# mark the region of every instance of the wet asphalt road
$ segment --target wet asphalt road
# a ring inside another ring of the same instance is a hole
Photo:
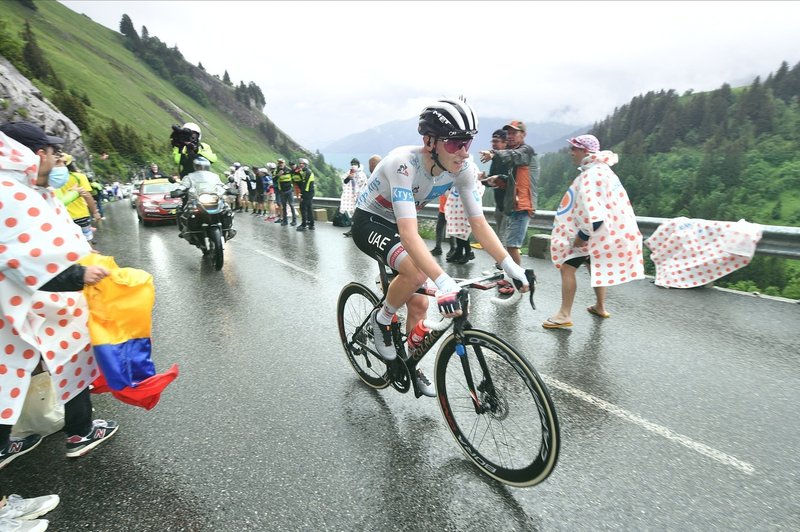
[[[583,310],[592,301],[586,273],[581,270],[572,331],[545,331],[539,324],[558,307],[560,284],[554,267],[544,260],[523,258],[538,273],[537,308],[495,309],[482,294],[474,303],[477,327],[497,331],[531,360],[550,386],[561,421],[562,453],[555,472],[544,484],[528,489],[508,488],[482,476],[462,455],[447,432],[435,401],[386,390],[376,393],[360,383],[346,362],[336,329],[335,308],[339,288],[353,279],[370,284],[377,268],[333,225],[321,223],[315,233],[301,233],[242,214],[234,222],[240,234],[227,245],[224,268],[219,273],[193,248],[178,238],[175,226],[141,227],[127,201],[110,205],[96,247],[123,265],[151,271],[157,288],[153,331],[154,359],[159,370],[178,363],[181,373],[152,412],[121,404],[109,396],[93,396],[97,416],[118,420],[122,427],[114,439],[83,458],[69,461],[63,456],[63,437],[55,434],[0,473],[2,493],[61,494],[62,504],[47,516],[54,531],[405,530],[800,530],[800,431],[797,414],[800,401],[800,306],[710,290],[663,290],[644,280],[610,289],[611,320],[599,320]],[[467,276],[490,268],[493,262],[480,250],[476,262],[448,268],[454,275]],[[421,365],[432,366],[432,353]]]

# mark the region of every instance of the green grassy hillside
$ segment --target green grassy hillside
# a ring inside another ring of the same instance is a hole
[[[284,149],[280,152],[255,128],[245,126],[214,105],[204,107],[180,91],[170,82],[161,78],[125,46],[125,37],[100,25],[54,1],[35,1],[37,9],[33,10],[18,2],[2,1],[0,17],[6,24],[6,30],[15,37],[27,19],[46,58],[65,85],[87,95],[92,104],[87,110],[92,124],[104,124],[113,119],[122,125],[129,125],[143,138],[150,138],[159,149],[162,142],[164,151],[154,150],[150,157],[165,168],[174,169],[174,165],[169,161],[171,124],[191,121],[201,125],[204,141],[210,144],[220,158],[214,169],[220,172],[235,161],[262,165],[279,157],[293,159],[298,156],[315,157],[301,149],[288,153]],[[314,171],[324,184],[328,174],[334,174],[322,161],[314,161]],[[56,89],[34,78],[34,82],[51,101]],[[298,146],[279,131],[282,146]],[[119,3],[121,17],[124,10],[124,3]]]

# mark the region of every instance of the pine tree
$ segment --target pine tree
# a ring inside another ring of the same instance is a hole
[[[43,81],[53,83],[56,79],[56,75],[38,44],[35,36],[28,21],[26,21],[23,29],[22,36],[25,43],[23,50],[23,59],[33,76]]]
[[[229,75],[226,69],[223,76],[223,83],[228,86],[233,86]]]
[[[149,32],[146,26],[143,25],[142,27],[141,34],[141,40],[143,41],[147,41],[149,38]]]
[[[127,14],[123,14],[120,23],[120,32],[131,40],[139,42],[139,36],[135,29],[131,19]]]

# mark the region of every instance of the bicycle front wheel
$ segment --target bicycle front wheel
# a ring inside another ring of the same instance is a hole
[[[545,480],[555,467],[559,451],[560,437],[558,422],[554,406],[545,385],[531,364],[511,346],[490,333],[478,330],[465,330],[462,357],[454,334],[447,338],[439,350],[435,365],[435,381],[440,408],[450,431],[466,456],[486,474],[506,484],[519,487],[533,486]],[[471,393],[464,364],[468,367],[474,386],[475,398]]]
[[[373,332],[368,319],[370,314],[379,301],[378,297],[365,286],[354,282],[345,286],[340,293],[337,306],[337,319],[340,337],[348,360],[359,378],[372,388],[379,389],[386,388],[390,382],[387,372],[387,365],[373,352],[374,346]]]

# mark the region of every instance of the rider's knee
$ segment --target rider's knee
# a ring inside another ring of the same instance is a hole
[[[419,294],[415,294],[407,301],[407,305],[409,313],[419,315],[427,313],[429,297]]]

